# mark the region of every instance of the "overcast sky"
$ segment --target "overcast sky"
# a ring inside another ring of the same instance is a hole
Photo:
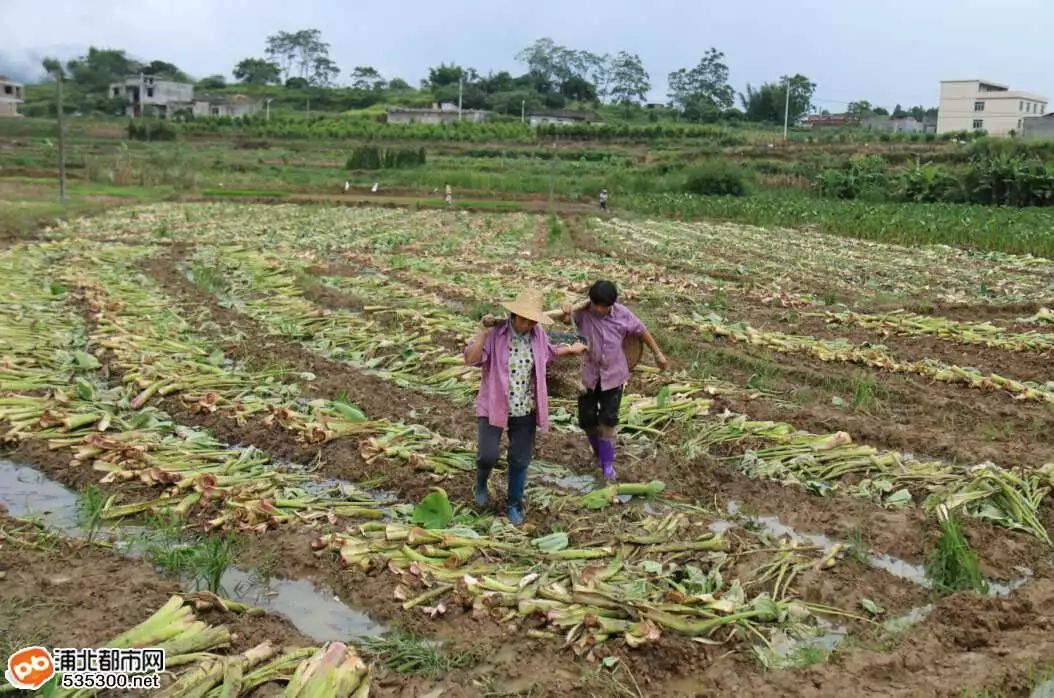
[[[523,3],[504,0],[391,1],[317,0],[0,0],[0,70],[27,80],[35,74],[42,55],[76,56],[90,45],[126,49],[134,58],[169,60],[196,77],[217,73],[228,74],[240,58],[263,55],[265,36],[276,31],[318,27],[331,47],[330,54],[346,75],[356,65],[374,65],[386,78],[400,77],[416,85],[429,66],[451,61],[480,70],[523,72],[514,55],[538,37],[549,36],[562,45],[602,53],[623,50],[639,54],[652,78],[652,101],[665,100],[667,73],[694,65],[710,45],[724,52],[736,91],[788,73],[802,72],[818,84],[815,101],[819,107],[838,112],[850,100],[865,99],[882,106],[937,105],[938,80],[979,77],[1054,97],[1054,52],[1049,31],[1054,27],[1054,0],[743,0],[676,2],[669,0],[532,0]]]

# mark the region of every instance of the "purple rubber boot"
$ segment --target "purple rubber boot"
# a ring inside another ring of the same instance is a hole
[[[615,441],[606,439],[600,439],[599,442],[598,452],[601,469],[606,480],[613,481],[616,479],[616,473],[613,465],[616,453]]]
[[[600,441],[599,436],[594,434],[595,435],[587,435],[587,437],[593,452],[594,458],[599,458],[599,443]]]

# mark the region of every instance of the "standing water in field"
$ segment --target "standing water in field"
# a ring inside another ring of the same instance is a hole
[[[330,592],[317,587],[308,580],[262,579],[243,569],[230,566],[220,579],[223,592],[229,598],[287,617],[299,631],[319,642],[340,641],[385,633],[388,629],[364,613],[345,605]],[[0,503],[12,517],[36,519],[47,528],[57,530],[72,538],[84,538],[86,534],[77,512],[79,495],[31,467],[0,459]],[[103,531],[99,538],[111,542],[115,551],[130,557],[141,557],[145,546],[141,536],[147,529],[137,526],[119,526]]]

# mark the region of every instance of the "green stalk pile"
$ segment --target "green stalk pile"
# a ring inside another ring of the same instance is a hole
[[[916,461],[893,451],[881,451],[869,446],[855,444],[846,432],[818,435],[798,431],[786,423],[749,420],[741,415],[730,415],[720,422],[699,430],[687,445],[690,454],[719,453],[721,448],[736,444],[750,444],[748,449],[736,455],[724,456],[749,476],[800,486],[816,494],[826,494],[838,488],[844,479],[852,481],[846,488],[849,493],[889,507],[905,506],[920,500],[929,511],[940,505],[1010,528],[1023,531],[1050,545],[1051,539],[1039,513],[1044,500],[1054,487],[1054,464],[1047,464],[1037,470],[1007,469],[988,463],[975,466],[960,466],[938,461]]]
[[[930,358],[912,362],[900,362],[886,348],[879,345],[854,345],[844,339],[820,340],[813,337],[758,330],[744,323],[726,324],[717,316],[696,316],[691,319],[671,316],[677,326],[693,329],[699,333],[725,337],[737,342],[760,346],[783,353],[808,355],[826,362],[847,362],[890,371],[896,373],[912,373],[937,381],[960,384],[983,390],[1004,390],[1016,399],[1054,404],[1054,380],[1042,385],[1032,382],[1009,379],[995,374],[984,374],[975,369],[948,365]]]
[[[937,336],[966,344],[979,344],[987,347],[1019,352],[1037,351],[1044,352],[1054,348],[1054,335],[1034,331],[1019,333],[1009,332],[1005,329],[986,322],[960,322],[941,317],[926,316],[901,311],[879,314],[865,314],[845,311],[838,313],[829,312],[823,315],[828,323],[832,323],[887,330],[896,334]]]
[[[655,641],[666,631],[705,639],[730,624],[763,638],[764,628],[806,622],[816,613],[841,613],[837,610],[793,600],[789,583],[801,569],[830,567],[830,558],[805,556],[818,551],[800,547],[792,556],[782,547],[772,564],[764,566],[753,586],[773,588],[749,596],[739,580],[725,580],[725,567],[731,560],[725,540],[690,523],[683,515],[672,514],[662,518],[645,518],[636,526],[570,547],[569,536],[563,532],[531,540],[515,529],[495,525],[484,535],[467,528],[430,530],[398,524],[364,524],[358,530],[321,537],[315,547],[339,552],[343,564],[364,570],[387,569],[400,580],[394,593],[406,611],[419,606],[432,616],[441,615],[454,605],[470,610],[477,617],[526,625],[534,636],[560,638],[584,651],[611,638],[622,637],[632,647]],[[748,550],[737,554],[758,554]]]
[[[284,695],[299,698],[363,698],[369,694],[370,672],[352,647],[335,642],[320,649],[312,647],[293,649],[281,654],[269,640],[238,654],[220,654],[216,651],[230,648],[231,632],[224,626],[211,626],[194,618],[192,603],[174,595],[165,605],[144,622],[100,645],[109,648],[158,648],[166,652],[165,672],[170,678],[156,694],[160,698],[235,698],[253,695],[258,688],[266,684],[287,684]],[[57,698],[88,698],[99,693],[93,689],[58,689],[57,684],[47,690],[47,695]]]

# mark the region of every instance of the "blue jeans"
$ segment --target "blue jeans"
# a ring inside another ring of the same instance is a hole
[[[509,444],[507,457],[508,465],[508,505],[521,505],[526,482],[528,465],[532,457],[537,426],[535,413],[520,417],[510,417],[508,421],[508,432]],[[478,418],[477,484],[484,487],[500,455],[500,443],[504,429],[490,425],[487,418]]]

